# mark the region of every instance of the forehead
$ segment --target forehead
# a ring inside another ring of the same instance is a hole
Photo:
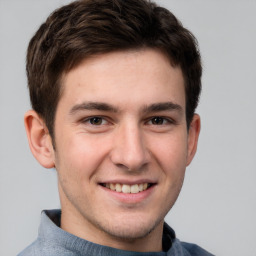
[[[185,96],[184,81],[181,68],[172,66],[169,59],[160,51],[151,49],[144,49],[142,50],[134,50],[114,52],[94,56],[86,59],[73,69],[63,76],[63,93],[60,101],[69,98],[78,103],[85,100],[90,101],[110,101],[114,103],[124,104],[128,103],[139,104],[137,103],[145,104],[149,101],[178,101],[179,104],[185,105]]]

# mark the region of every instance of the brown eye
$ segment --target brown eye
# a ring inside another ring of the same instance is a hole
[[[162,125],[164,122],[164,118],[160,117],[153,117],[155,118],[151,118],[153,119],[151,120],[153,125]]]
[[[103,121],[101,117],[94,117],[89,119],[90,124],[95,125],[101,125]]]

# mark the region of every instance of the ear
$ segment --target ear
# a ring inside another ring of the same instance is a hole
[[[54,149],[53,149],[51,137],[45,124],[41,117],[33,110],[29,110],[25,115],[24,118],[24,122],[28,140],[30,148],[31,151],[34,156],[41,165],[46,168],[52,168],[55,166],[54,159]]]
[[[188,166],[191,162],[196,152],[197,148],[198,141],[201,125],[200,116],[197,114],[194,115],[189,128],[188,136],[188,140],[187,165]]]

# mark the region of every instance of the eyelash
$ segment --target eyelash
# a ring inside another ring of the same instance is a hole
[[[155,117],[151,117],[148,122],[156,121],[156,119],[161,119],[159,120],[163,122],[160,124],[154,124],[152,123],[152,125],[160,126],[162,125],[175,124],[174,120],[172,120],[172,119],[160,116],[153,116]]]
[[[175,121],[172,119],[160,116],[154,116],[148,119],[147,119],[146,123],[152,122],[151,123],[150,125],[160,126],[165,125],[171,124],[175,124]],[[105,117],[99,116],[93,116],[88,118],[87,118],[83,120],[82,119],[82,123],[87,123],[93,126],[99,126],[106,125],[107,121],[108,122]],[[153,124],[152,120],[157,121],[156,119],[158,119],[159,122],[160,120],[160,124]],[[98,124],[99,125],[91,123],[94,121],[92,120],[97,121],[98,118],[98,121],[102,121]]]
[[[108,122],[104,117],[98,116],[93,116],[82,120],[82,123],[88,123],[89,125],[96,126],[101,126],[102,124],[102,122]],[[94,119],[100,119],[101,121],[101,123],[97,125],[98,124],[93,124],[92,122],[93,120],[97,121]]]

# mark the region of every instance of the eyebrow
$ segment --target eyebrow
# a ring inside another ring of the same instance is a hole
[[[163,102],[159,103],[155,103],[148,106],[144,106],[142,109],[142,112],[151,113],[151,112],[168,111],[173,111],[175,110],[179,112],[182,112],[182,108],[181,105],[171,102]]]
[[[78,104],[72,107],[70,111],[70,114],[73,114],[79,111],[86,110],[95,110],[111,112],[118,112],[118,109],[111,105],[106,103],[98,102],[83,102],[85,103]]]
[[[85,110],[95,110],[118,113],[119,112],[118,108],[114,107],[114,106],[107,103],[101,102],[85,102],[83,103],[74,105],[71,109],[70,112],[71,115],[76,113],[77,112]],[[175,110],[179,112],[182,112],[182,107],[178,104],[171,102],[163,102],[159,103],[155,103],[150,105],[146,105],[142,107],[141,112],[144,113],[149,113],[163,111],[173,111]]]

